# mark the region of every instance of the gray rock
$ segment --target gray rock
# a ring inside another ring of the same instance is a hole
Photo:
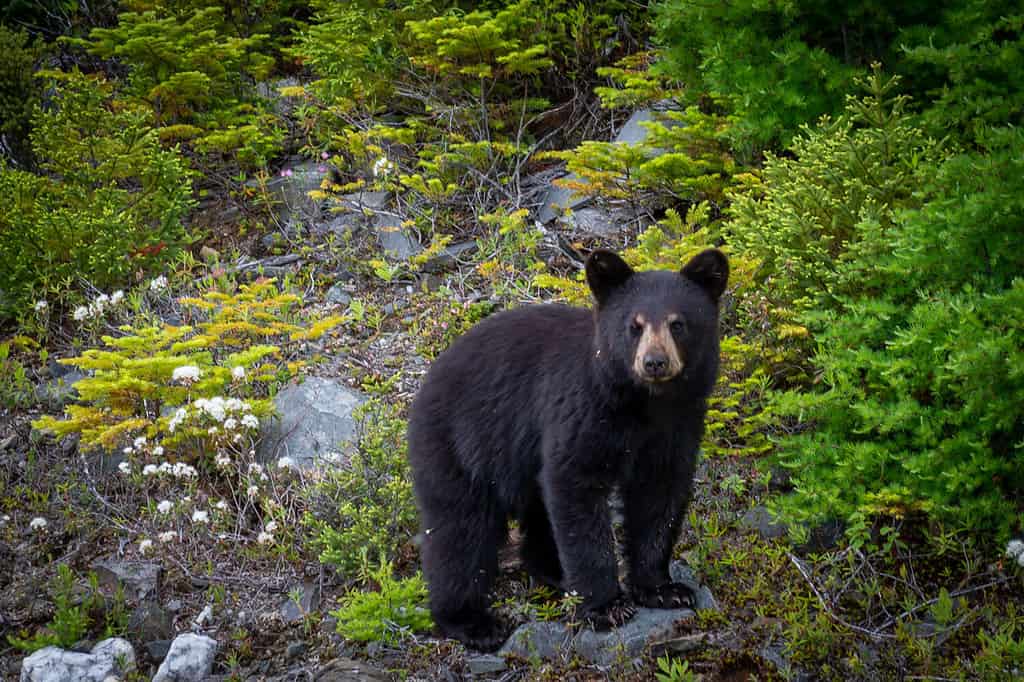
[[[161,640],[156,640],[148,642],[144,645],[145,650],[153,661],[159,664],[165,659],[172,643],[172,639],[165,639]]]
[[[475,241],[470,241],[452,244],[447,247],[437,255],[429,259],[423,264],[422,269],[424,272],[433,273],[452,268],[460,257],[464,256],[476,251],[477,245]]]
[[[331,661],[319,671],[314,678],[316,682],[386,682],[391,678],[385,673],[359,661],[347,658],[339,658]]]
[[[160,563],[124,560],[113,557],[109,557],[95,561],[92,566],[100,583],[115,589],[120,585],[128,598],[139,601],[145,601],[150,598],[158,598],[162,569]]]
[[[543,622],[526,623],[517,629],[499,651],[499,655],[514,654],[524,658],[538,657],[544,659],[554,658],[564,652],[572,652],[593,663],[600,665],[610,665],[624,656],[630,658],[640,655],[648,644],[670,637],[676,621],[695,616],[692,609],[679,609],[667,610],[640,608],[632,619],[623,626],[604,632],[598,632],[588,628],[581,628],[573,635],[563,623]]]
[[[75,366],[61,363],[51,358],[47,364],[46,369],[49,377],[55,379],[67,376],[68,375],[79,374],[81,373]]]
[[[151,682],[202,682],[210,675],[218,646],[216,641],[208,636],[191,633],[186,633],[174,638],[166,657],[153,677]]]
[[[173,635],[173,617],[171,613],[153,601],[143,601],[130,615],[127,628],[128,633],[134,641],[146,643],[156,640],[169,640]]]
[[[286,660],[291,661],[305,654],[308,649],[307,643],[303,641],[293,641],[288,644],[286,649],[285,656]]]
[[[718,610],[719,607],[716,600],[708,588],[699,581],[691,568],[681,561],[672,561],[668,570],[672,581],[682,583],[688,586],[694,592],[694,609],[699,610]]]
[[[614,139],[614,142],[632,145],[640,144],[644,142],[648,134],[647,128],[641,124],[647,122],[651,122],[655,120],[655,115],[653,111],[649,109],[643,109],[634,112],[620,130]]]
[[[792,480],[792,471],[785,467],[777,466],[773,466],[770,471],[770,479],[768,485],[769,491],[775,493],[783,493],[792,491],[795,488]]]
[[[708,633],[703,632],[678,636],[680,637],[672,637],[652,643],[652,653],[659,655],[666,653],[675,654],[686,654],[704,649],[708,647],[710,643],[710,637]]]
[[[808,541],[799,547],[798,551],[803,554],[814,554],[826,552],[835,548],[844,536],[846,528],[845,523],[838,519],[824,521],[810,529]]]
[[[465,656],[465,663],[470,673],[474,675],[480,675],[500,673],[507,669],[507,665],[506,661],[503,657],[490,654],[477,654]]]
[[[313,232],[319,234],[333,233],[339,236],[354,233],[366,225],[367,221],[366,217],[359,212],[350,211],[346,211],[335,215],[328,221],[315,224],[312,227]]]
[[[329,303],[346,306],[351,302],[352,298],[351,294],[346,291],[341,284],[336,284],[327,291],[324,299]]]
[[[135,655],[130,643],[120,638],[113,638],[100,641],[88,653],[70,652],[54,646],[42,648],[23,660],[20,677],[20,682],[103,682],[111,676],[120,678],[135,668]]]
[[[402,220],[396,216],[384,214],[378,214],[373,225],[380,245],[382,249],[396,259],[401,260],[406,260],[422,251],[422,246],[404,231],[401,225]]]
[[[280,116],[286,116],[290,114],[294,108],[294,99],[283,97],[280,93],[280,89],[286,87],[292,87],[300,85],[299,80],[291,76],[273,81],[263,81],[256,83],[256,91],[259,96],[269,101],[274,112]]]
[[[34,390],[36,400],[53,410],[59,410],[68,404],[78,399],[78,393],[74,386],[75,383],[89,376],[75,368],[48,381],[37,385]]]
[[[542,224],[546,224],[559,217],[568,209],[576,210],[590,202],[591,198],[578,194],[575,190],[552,184],[543,200],[536,219]],[[568,173],[559,180],[573,182],[579,182],[580,178],[572,173]]]
[[[328,453],[345,452],[356,437],[356,423],[351,412],[366,400],[364,396],[336,381],[317,377],[307,377],[303,383],[290,386],[277,394],[273,401],[279,417],[265,423],[256,455],[264,462],[275,462],[279,457],[290,456],[302,467],[310,467],[319,462],[330,461]]]
[[[314,200],[308,196],[309,192],[319,188],[325,174],[320,170],[324,165],[311,160],[292,159],[280,173],[266,181],[267,194],[275,203],[274,208],[279,222],[283,224],[293,221],[309,224],[318,221],[322,214],[321,202]],[[259,180],[250,180],[245,185],[253,187],[259,187]]]
[[[693,617],[696,611],[688,608],[670,610],[639,608],[636,616],[623,626],[602,633],[584,627],[574,634],[569,632],[563,623],[533,622],[520,626],[499,650],[498,655],[514,654],[527,658],[536,657],[547,659],[572,651],[591,662],[600,665],[610,665],[623,656],[630,658],[637,656],[649,645],[662,644],[673,635],[675,623],[681,619]],[[674,561],[670,566],[670,576],[673,581],[685,584],[694,591],[694,609],[717,609],[718,605],[708,589],[700,584],[692,570],[680,561]]]
[[[774,518],[767,508],[761,504],[748,510],[741,518],[739,522],[740,527],[746,530],[757,532],[763,539],[775,539],[783,537],[787,535],[788,529],[785,524],[776,522]]]
[[[320,590],[319,583],[315,581],[308,581],[302,584],[294,586],[288,591],[288,595],[281,605],[279,610],[282,620],[286,623],[296,623],[302,621],[305,616],[318,610],[320,605]],[[291,597],[296,591],[300,594],[298,602]]]
[[[341,205],[351,210],[362,212],[364,209],[375,212],[379,211],[386,207],[390,199],[391,194],[387,191],[363,191],[344,195],[339,198]]]
[[[637,217],[627,208],[606,208],[594,206],[588,206],[574,211],[569,215],[563,221],[575,231],[606,237],[616,236],[625,228],[629,227],[639,232],[650,226],[654,222],[645,214]]]
[[[783,679],[790,680],[794,682],[813,682],[817,677],[799,669],[791,664],[786,654],[786,649],[784,644],[768,644],[757,652],[759,657],[764,661],[774,666]],[[874,679],[871,675],[866,679]]]

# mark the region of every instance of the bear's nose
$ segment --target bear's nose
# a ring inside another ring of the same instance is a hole
[[[644,369],[647,374],[652,377],[661,377],[667,372],[668,364],[668,358],[664,354],[658,353],[651,353],[644,356]]]

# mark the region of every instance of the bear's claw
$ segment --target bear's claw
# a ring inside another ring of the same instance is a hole
[[[681,583],[669,582],[654,588],[640,587],[632,587],[631,594],[634,600],[640,606],[663,609],[692,608],[694,604],[694,595],[692,589]]]
[[[637,613],[636,606],[620,597],[600,608],[591,611],[584,616],[583,622],[595,630],[602,631],[619,627],[629,621]]]

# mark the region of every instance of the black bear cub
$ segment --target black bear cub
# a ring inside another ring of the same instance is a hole
[[[468,331],[434,362],[409,413],[409,454],[423,531],[422,561],[433,617],[440,632],[481,650],[495,649],[507,634],[490,611],[488,595],[498,569],[498,551],[506,539],[508,518],[518,519],[525,569],[538,579],[581,596],[581,614],[594,628],[605,629],[630,618],[635,610],[621,594],[607,496],[617,488],[623,500],[628,596],[637,605],[668,608],[681,606],[692,596],[686,587],[669,579],[669,561],[690,497],[708,397],[716,381],[719,363],[718,303],[728,280],[728,263],[723,253],[709,248],[695,257],[679,271],[634,272],[617,254],[599,249],[586,263],[586,279],[597,303],[593,311],[560,305],[535,305],[498,313]]]

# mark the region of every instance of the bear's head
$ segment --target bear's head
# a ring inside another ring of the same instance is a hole
[[[616,375],[652,392],[658,392],[673,385],[713,383],[717,374],[719,349],[718,332],[718,302],[727,285],[729,267],[725,254],[709,248],[695,256],[679,272],[665,271],[636,272],[615,253],[603,249],[592,252],[586,263],[586,279],[596,301],[597,356],[605,367]],[[710,385],[700,388],[710,391]]]

